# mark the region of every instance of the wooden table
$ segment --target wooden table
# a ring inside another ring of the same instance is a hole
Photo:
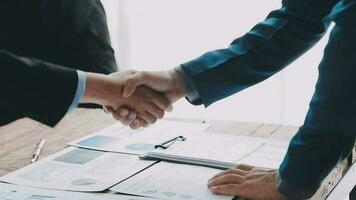
[[[37,142],[42,138],[46,139],[47,143],[41,157],[42,158],[57,152],[67,147],[66,143],[73,140],[94,132],[99,130],[116,122],[111,117],[100,110],[95,110],[77,109],[76,111],[69,114],[65,117],[57,127],[53,129],[28,119],[19,120],[6,126],[0,127],[0,176],[1,176],[23,167],[29,164],[32,156],[33,150]],[[189,120],[177,119],[166,119],[173,120],[194,122],[212,124],[206,131],[219,132],[226,134],[236,134],[249,136],[284,139],[289,140],[297,131],[299,127],[291,126],[285,126],[265,124],[249,122],[222,121]],[[312,199],[318,200],[327,198],[330,193],[337,184],[354,161],[356,157],[355,150],[352,156],[345,160],[334,169],[324,181],[321,187]]]

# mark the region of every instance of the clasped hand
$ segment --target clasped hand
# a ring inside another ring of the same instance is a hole
[[[117,91],[119,93],[112,93],[111,97],[107,97],[107,102],[103,103],[105,111],[109,112],[116,120],[120,121],[125,125],[127,125],[134,129],[147,126],[154,123],[159,119],[163,118],[164,114],[173,110],[172,104],[179,99],[185,96],[185,91],[176,71],[174,69],[169,71],[151,72],[143,72],[129,71],[111,74],[109,77],[114,82],[115,88],[105,88],[113,91]],[[122,94],[120,95],[114,95],[112,94]]]

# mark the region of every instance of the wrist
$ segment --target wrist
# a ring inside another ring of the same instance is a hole
[[[109,95],[107,91],[107,87],[108,88],[110,84],[109,83],[108,78],[106,75],[93,73],[86,73],[86,87],[83,95],[80,101],[82,103],[95,103],[103,105],[107,105],[108,104],[107,99],[109,99]]]
[[[179,74],[175,68],[168,71],[168,72],[172,78],[174,85],[174,91],[176,91],[178,98],[182,98],[186,96],[187,96],[187,90],[184,84],[184,82]]]

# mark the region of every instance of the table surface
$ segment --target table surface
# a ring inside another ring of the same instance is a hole
[[[18,169],[30,164],[33,151],[37,142],[43,138],[47,141],[46,145],[41,155],[40,160],[67,147],[67,143],[73,140],[102,129],[117,122],[112,119],[110,115],[105,114],[102,110],[77,109],[77,110],[69,114],[53,129],[29,119],[22,119],[0,128],[0,176],[4,175]],[[210,127],[205,131],[210,132],[218,132],[226,134],[231,134],[260,137],[290,140],[297,131],[299,127],[291,126],[286,126],[248,122],[210,120],[170,119],[165,120],[172,120],[193,122],[210,124]],[[336,167],[328,176],[324,181],[317,193],[313,196],[312,200],[326,199],[328,195],[341,179],[349,167],[355,160],[356,155],[355,150],[350,158],[345,160]]]

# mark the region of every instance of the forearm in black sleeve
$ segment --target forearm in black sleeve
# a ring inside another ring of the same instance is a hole
[[[2,71],[0,80],[1,96],[1,103],[0,107],[5,106],[7,107],[2,110],[7,110],[14,118],[15,114],[17,118],[24,117],[29,117],[42,123],[53,126],[65,115],[73,99],[77,86],[78,77],[75,70],[66,68],[39,60],[32,58],[21,57],[4,50],[0,50],[0,66]],[[5,123],[6,115],[0,118],[5,120],[0,123]]]

